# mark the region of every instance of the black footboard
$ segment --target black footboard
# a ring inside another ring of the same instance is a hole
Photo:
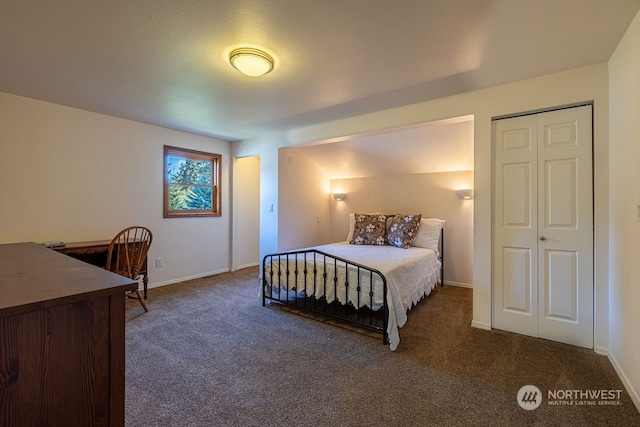
[[[387,304],[387,285],[385,276],[375,269],[313,249],[267,255],[263,258],[262,273],[262,301],[263,307],[267,300],[273,301],[305,311],[336,319],[364,328],[382,332],[383,344],[387,344],[388,309]]]

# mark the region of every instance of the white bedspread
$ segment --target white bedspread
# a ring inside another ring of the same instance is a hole
[[[440,277],[440,262],[435,252],[429,249],[413,247],[406,249],[390,246],[352,245],[345,241],[306,249],[315,249],[379,270],[386,278],[388,291],[386,296],[389,313],[387,330],[391,350],[395,350],[400,342],[398,329],[406,323],[408,310],[435,287]],[[305,290],[308,295],[314,295],[317,299],[324,296],[330,303],[336,299],[343,304],[349,302],[359,307],[367,306],[377,311],[382,305],[382,281],[377,275],[373,277],[374,294],[381,296],[372,303],[368,298],[367,283],[370,283],[369,277],[360,280],[362,289],[358,298],[355,269],[349,268],[349,287],[348,292],[344,286],[345,267],[337,264],[337,274],[340,279],[337,291],[332,287],[325,287],[311,274],[297,276],[297,283],[285,284],[290,289],[294,286],[298,291]],[[269,270],[285,270],[285,265],[279,266],[275,261],[265,267]],[[328,274],[332,278],[335,270],[333,265],[328,265]],[[302,270],[305,263],[298,255],[298,269]],[[289,260],[289,270],[292,269],[293,260]],[[308,258],[307,263],[313,261]],[[286,286],[283,282],[280,286]]]

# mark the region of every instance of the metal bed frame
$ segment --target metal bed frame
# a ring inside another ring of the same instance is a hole
[[[315,313],[321,316],[339,320],[359,327],[381,333],[384,346],[388,343],[387,330],[388,319],[387,292],[387,282],[383,274],[374,268],[314,249],[309,249],[266,255],[262,263],[262,305],[265,306],[267,301],[274,302],[305,312]],[[305,284],[311,279],[315,289],[322,289],[322,295],[327,295],[327,289],[332,290],[336,301],[328,302],[324,296],[318,298],[296,288],[300,278]],[[349,286],[356,286],[357,296],[355,303],[342,304],[338,302],[338,290],[344,288],[345,301],[349,300]],[[440,278],[440,285],[444,286],[444,229],[440,235],[439,250],[439,259],[441,263]],[[338,276],[338,266],[356,274],[355,283],[349,283],[350,274],[346,274],[341,280]],[[382,296],[377,296],[373,284],[376,275],[382,279]],[[286,269],[275,272],[266,266],[275,262]],[[383,300],[382,307],[376,311],[369,308],[374,306],[373,300]],[[368,287],[363,293],[361,283],[368,283]],[[327,265],[333,265],[333,273],[328,273]],[[360,307],[365,302],[369,302],[368,307]]]

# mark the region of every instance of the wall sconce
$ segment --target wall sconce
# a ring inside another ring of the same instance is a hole
[[[274,66],[274,60],[268,53],[254,48],[238,48],[230,52],[229,57],[231,65],[239,71],[248,76],[255,77],[266,74],[273,70]]]
[[[474,191],[473,189],[462,189],[456,191],[456,195],[460,198],[466,200],[468,200],[473,199]]]
[[[333,193],[333,198],[337,201],[341,201],[345,199],[347,195],[348,194],[342,193]]]

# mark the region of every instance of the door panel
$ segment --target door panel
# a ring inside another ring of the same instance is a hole
[[[503,300],[502,305],[504,310],[509,312],[531,316],[532,312],[531,293],[531,251],[527,248],[519,248],[505,247],[503,250],[503,264],[502,281],[505,285],[503,292]]]
[[[539,204],[539,235],[546,240],[538,240],[539,259],[549,260],[539,264],[539,277],[546,278],[540,290],[539,336],[545,338],[593,349],[593,195],[592,160],[592,106],[584,106],[539,114],[539,133],[542,137],[539,147],[538,160],[540,170],[539,200],[545,201]]]
[[[570,251],[547,250],[544,257],[546,265],[545,268],[544,284],[545,290],[543,294],[545,295],[544,308],[544,318],[551,320],[567,321],[577,323],[578,288],[577,279],[577,253]]]
[[[577,184],[577,168],[576,159],[562,159],[544,162],[545,176],[546,184],[543,202],[545,203],[546,207],[544,211],[544,224],[545,228],[560,228],[577,229],[577,196],[576,192]]]
[[[538,299],[537,236],[537,160],[537,122],[529,116],[494,122],[496,186],[494,200],[494,229],[501,232],[494,232],[494,302],[493,319],[495,327],[508,331],[537,336]]]
[[[543,125],[544,145],[544,149],[554,148],[569,147],[567,146],[573,147],[577,146],[577,122],[571,119],[565,122],[560,121],[549,123]],[[552,112],[550,113],[554,114],[557,112]],[[543,115],[549,113],[541,113]]]
[[[494,250],[493,327],[591,348],[593,344],[593,222],[592,167],[592,106],[584,106],[502,120],[494,121],[494,169],[495,173],[493,246]]]
[[[532,148],[533,140],[532,129],[530,125],[527,121],[523,121],[522,126],[503,130],[501,137],[501,143],[502,151],[507,152],[525,151],[530,152]]]
[[[531,229],[531,216],[532,212],[531,201],[531,165],[528,161],[523,163],[512,163],[503,165],[503,188],[502,198],[511,202],[502,206],[503,227],[512,228],[522,228]]]

